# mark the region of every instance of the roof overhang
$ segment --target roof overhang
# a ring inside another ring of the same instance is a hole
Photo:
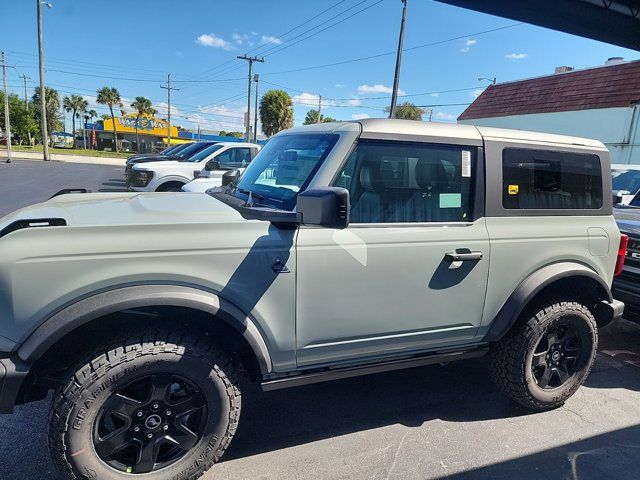
[[[520,21],[592,39],[635,50],[640,50],[640,0],[528,0],[524,1],[504,0],[436,0],[448,4]]]

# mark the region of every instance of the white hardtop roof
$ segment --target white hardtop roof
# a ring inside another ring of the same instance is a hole
[[[383,138],[390,139],[395,137],[408,140],[429,137],[437,141],[452,141],[452,143],[482,145],[483,139],[501,140],[514,140],[522,142],[576,145],[605,149],[604,144],[598,140],[530,131],[477,126],[469,124],[461,124],[378,118],[372,118],[346,122],[322,123],[297,127],[284,132],[298,133],[307,132],[329,132],[352,131],[359,125],[362,129],[361,133],[363,138]]]

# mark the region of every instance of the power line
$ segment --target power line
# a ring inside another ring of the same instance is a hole
[[[280,71],[263,73],[263,75],[274,75],[298,72],[316,69],[342,65],[359,62],[396,54],[396,51],[391,51],[362,57],[354,58],[347,60],[330,63]],[[521,22],[513,24],[482,31],[454,37],[430,43],[404,48],[403,52],[434,46],[474,36],[478,36],[522,25],[524,24]]]

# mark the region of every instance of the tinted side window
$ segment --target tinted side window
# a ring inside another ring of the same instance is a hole
[[[600,160],[598,155],[556,151],[508,148],[503,151],[503,190],[502,194],[503,208],[509,209],[600,209],[603,204],[602,176]]]
[[[471,221],[473,213],[473,198],[477,151],[474,147],[397,142],[361,141],[356,147],[336,180],[335,185],[349,189],[351,205],[350,222],[355,223],[445,222]]]

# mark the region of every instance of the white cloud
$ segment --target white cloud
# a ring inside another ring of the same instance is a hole
[[[362,102],[361,101],[360,99],[355,99],[355,98],[347,101],[346,103],[351,106],[360,106]]]
[[[448,113],[442,112],[437,112],[432,116],[435,118],[440,120],[449,121],[455,120],[457,118],[456,115]]]
[[[364,84],[357,87],[357,92],[361,94],[379,93],[392,94],[392,88],[381,84],[377,84],[373,85]],[[399,89],[398,92],[399,95],[404,95],[406,94],[403,90]]]
[[[234,33],[233,32],[232,39],[236,44],[241,45],[249,39],[249,35],[247,34],[242,34]]]
[[[338,83],[334,84],[334,87],[337,88],[345,88],[346,86],[346,85],[341,83]]]
[[[229,42],[220,37],[216,36],[213,32],[208,34],[203,34],[197,37],[196,42],[197,43],[203,46],[217,48],[221,48],[227,50],[233,49],[233,45]]]
[[[482,94],[484,90],[483,88],[481,88],[473,90],[470,94],[471,97],[476,98]]]
[[[433,93],[428,94],[433,97],[439,97],[440,95],[440,93],[435,92]]]
[[[464,47],[460,49],[461,52],[466,53],[470,51],[470,47],[476,44],[477,44],[477,40],[470,38],[466,40],[464,44]]]
[[[362,114],[352,114],[351,117],[352,119],[357,120],[370,118],[370,115],[369,115],[365,113],[360,113]]]
[[[524,59],[528,57],[528,54],[526,53],[513,53],[505,55],[505,58],[513,60],[519,60]]]
[[[305,105],[313,106],[317,108],[319,101],[319,95],[303,92],[292,97],[293,102],[298,104]],[[326,105],[329,103],[323,100],[323,104]]]
[[[261,36],[262,43],[268,43],[276,45],[280,45],[284,42],[280,39],[274,36],[264,35]]]

